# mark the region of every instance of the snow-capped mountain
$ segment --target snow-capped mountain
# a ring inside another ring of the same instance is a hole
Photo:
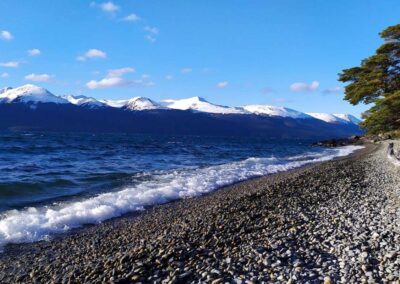
[[[104,99],[98,100],[108,106],[116,108],[121,108],[125,106],[128,102],[130,100],[116,100]]]
[[[55,95],[45,89],[31,84],[29,84],[13,89],[9,89],[0,94],[0,101],[8,103],[14,102],[33,103],[49,103],[64,104],[69,103],[68,100]]]
[[[346,121],[340,118],[333,115],[334,114],[322,113],[306,113],[309,115],[317,119],[324,121],[328,123],[346,123]]]
[[[0,90],[0,103],[28,103],[32,104],[43,103],[72,104],[81,107],[97,108],[110,107],[138,111],[160,109],[190,110],[194,112],[200,112],[216,114],[233,114],[244,115],[253,114],[263,116],[277,117],[297,119],[316,119],[331,124],[359,124],[360,120],[349,114],[308,113],[304,113],[299,111],[287,108],[267,105],[246,105],[242,107],[232,107],[214,104],[200,97],[194,97],[176,100],[172,99],[157,102],[145,97],[134,97],[129,100],[113,100],[105,99],[99,100],[91,97],[70,95],[61,97],[53,94],[49,91],[45,89],[31,84],[28,84],[14,89],[9,87]]]
[[[81,106],[85,106],[91,108],[103,107],[107,105],[106,104],[94,98],[81,95],[79,96],[67,95],[63,97],[63,98],[67,100],[71,103],[75,105]]]
[[[164,107],[148,98],[144,97],[135,97],[127,101],[127,102],[124,106],[127,108],[125,109],[134,110],[147,110],[160,109],[164,109]]]
[[[129,100],[98,100],[94,98],[82,96],[57,96],[45,89],[34,85],[25,85],[14,89],[6,88],[0,90],[0,130],[53,131],[106,132],[117,132],[180,135],[252,136],[260,136],[278,138],[326,138],[345,137],[363,133],[356,123],[360,121],[351,115],[343,114],[305,113],[282,107],[263,105],[247,105],[243,107],[231,107],[214,104],[200,97],[176,100],[167,100],[159,103],[145,97],[135,97]],[[162,109],[166,111],[144,111]],[[42,107],[38,107],[42,103],[47,103]]]
[[[268,105],[247,105],[242,108],[248,112],[253,113],[259,115],[271,116],[288,117],[296,119],[303,119],[310,118],[310,116],[304,113],[291,109],[283,107],[272,106]]]
[[[324,121],[328,123],[343,124],[351,123],[353,124],[357,124],[361,122],[362,121],[353,116],[348,114],[338,114],[318,113],[306,113],[309,115],[317,119]]]
[[[168,108],[182,110],[190,110],[198,112],[214,113],[221,114],[243,114],[247,112],[241,108],[224,106],[213,104],[209,102],[203,98],[199,97],[191,97],[191,98],[176,100],[171,99],[162,101],[160,104]]]
[[[353,123],[358,125],[361,121],[361,120],[357,118],[352,115],[348,114],[335,114],[333,115],[344,120],[350,123]]]

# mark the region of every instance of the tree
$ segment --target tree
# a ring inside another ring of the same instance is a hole
[[[377,49],[375,54],[366,59],[362,60],[360,66],[344,70],[339,75],[339,81],[349,83],[345,88],[345,99],[355,106],[360,103],[373,104],[371,108],[363,114],[364,121],[360,125],[372,134],[396,130],[400,130],[400,24],[389,27],[379,34],[384,40],[384,44]]]

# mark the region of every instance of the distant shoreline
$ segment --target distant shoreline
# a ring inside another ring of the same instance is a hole
[[[309,279],[330,279],[334,282],[343,278],[351,282],[353,274],[343,275],[340,258],[347,257],[338,245],[343,240],[358,242],[356,228],[343,227],[346,221],[345,216],[353,216],[352,225],[363,224],[372,220],[363,220],[364,213],[372,214],[378,210],[387,208],[388,196],[393,196],[392,180],[376,182],[375,176],[380,177],[382,172],[390,167],[383,159],[384,146],[367,145],[367,147],[349,156],[235,184],[221,189],[201,197],[186,199],[152,207],[142,214],[126,215],[95,226],[89,226],[48,242],[8,246],[0,258],[0,282],[18,281],[27,282],[39,279],[46,282],[70,277],[81,282],[106,280],[125,283],[169,278],[185,282],[197,280],[213,282],[219,279],[245,279],[252,281],[289,280],[290,275],[295,275],[300,282]],[[396,243],[390,243],[383,251],[368,247],[368,254],[388,254]],[[384,215],[368,215],[374,221],[382,223],[395,220],[383,220]],[[346,263],[355,268],[361,267],[361,263],[347,259]],[[326,267],[318,273],[318,261],[326,262]],[[372,274],[373,279],[382,279],[388,275]],[[366,167],[377,166],[376,171],[371,174]],[[389,257],[387,267],[396,268]],[[383,189],[379,193],[373,190],[378,185]],[[317,254],[308,254],[314,246]],[[384,233],[377,230],[377,239]],[[316,233],[316,239],[309,233]],[[338,240],[331,237],[341,236]]]

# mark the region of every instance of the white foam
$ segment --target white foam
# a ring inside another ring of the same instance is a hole
[[[20,210],[11,210],[0,215],[0,248],[9,243],[16,243],[29,242],[48,239],[51,234],[64,232],[72,228],[80,227],[84,224],[96,223],[134,211],[143,210],[144,206],[163,203],[182,198],[198,196],[212,191],[223,186],[251,178],[273,173],[285,171],[308,164],[332,159],[336,157],[345,156],[363,147],[361,146],[347,146],[334,149],[327,149],[324,155],[318,153],[301,155],[282,160],[271,158],[249,158],[242,161],[196,169],[159,172],[149,180],[117,192],[105,193],[85,200],[59,204],[45,207],[31,208]]]

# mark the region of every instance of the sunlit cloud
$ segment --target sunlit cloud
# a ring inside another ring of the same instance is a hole
[[[159,29],[155,27],[145,26],[143,30],[148,33],[145,35],[145,39],[148,41],[152,43],[156,42],[157,38],[156,37],[159,33]]]
[[[120,8],[119,6],[110,1],[101,3],[91,2],[90,6],[93,7],[99,7],[102,11],[110,13],[118,12],[116,11],[120,10]]]
[[[222,89],[227,87],[228,86],[228,82],[227,81],[224,81],[217,83],[216,87]]]
[[[1,78],[5,78],[9,77],[9,73],[5,72],[1,73],[0,76]]]
[[[28,75],[27,75],[24,77],[26,81],[27,80],[37,82],[47,82],[54,76],[52,76],[48,74],[37,74],[33,73]]]
[[[13,39],[13,35],[11,34],[12,33],[6,30],[2,30],[1,32],[0,30],[0,39],[8,41]]]
[[[126,79],[119,77],[115,77],[107,78],[107,77],[97,81],[96,80],[92,80],[87,83],[86,82],[86,87],[90,89],[102,89],[116,87],[120,87],[139,86],[154,86],[155,84],[154,82],[150,81],[145,81],[141,79],[136,80],[132,80]]]
[[[142,79],[137,79],[135,80],[122,78],[123,75],[130,73],[134,73],[135,69],[131,67],[123,67],[125,68],[113,69],[109,70],[105,78],[98,80],[92,80],[86,83],[86,87],[90,89],[101,89],[117,87],[140,86],[152,86],[156,83],[146,80],[150,77],[147,75],[142,75]]]
[[[123,18],[124,21],[133,22],[139,21],[140,19],[141,18],[137,15],[133,13]]]
[[[131,73],[135,72],[135,69],[130,67],[122,67],[124,68],[114,69],[109,70],[106,77],[108,78],[119,77],[123,76],[124,74]]]
[[[104,78],[98,81],[94,80],[89,81],[86,85],[89,89],[98,89],[107,88],[124,86],[129,85],[129,81],[119,77],[112,77],[110,78]]]
[[[165,76],[165,80],[172,80],[173,79],[173,75],[169,74]]]
[[[152,43],[156,42],[156,38],[154,36],[150,35],[146,35],[145,38],[147,40]]]
[[[344,92],[344,88],[343,87],[335,86],[337,87],[332,87],[324,90],[323,93],[327,94],[342,93]]]
[[[16,61],[11,61],[7,62],[4,62],[0,63],[0,67],[15,68],[19,67],[20,62]]]
[[[159,29],[155,27],[146,26],[144,27],[144,31],[145,31],[152,34],[157,35],[159,33]]]
[[[85,54],[77,57],[77,60],[80,61],[85,61],[88,59],[93,59],[97,58],[99,59],[103,59],[107,58],[107,56],[106,52],[102,51],[98,49],[89,49]]]
[[[41,54],[41,51],[39,49],[35,48],[36,49],[31,49],[27,51],[28,55],[31,56],[37,56]]]
[[[290,90],[294,91],[295,92],[311,92],[317,90],[320,84],[318,81],[314,81],[310,83],[312,84],[302,83],[304,82],[298,82],[294,83],[289,86]]]

